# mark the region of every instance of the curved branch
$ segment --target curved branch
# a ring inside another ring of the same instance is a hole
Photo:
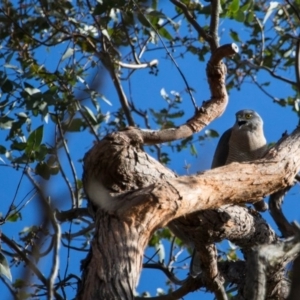
[[[269,196],[269,205],[270,213],[276,224],[277,224],[278,228],[282,234],[285,238],[289,237],[294,236],[295,232],[295,229],[292,224],[289,223],[282,211],[281,206],[283,202],[285,194],[287,193],[287,189],[283,189]]]
[[[239,51],[237,45],[233,44],[225,44],[216,50],[212,55],[207,67],[207,74],[209,85],[211,92],[211,100],[204,102],[201,108],[197,109],[194,116],[184,124],[176,128],[171,128],[160,130],[143,130],[136,128],[130,128],[126,130],[126,134],[133,140],[137,138],[137,143],[152,145],[176,140],[188,137],[201,130],[213,120],[221,115],[227,106],[228,101],[228,97],[225,84],[226,69],[225,65],[220,61],[224,58],[235,54]]]

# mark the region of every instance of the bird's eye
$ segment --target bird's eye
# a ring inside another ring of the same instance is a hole
[[[245,116],[246,119],[250,119],[252,116],[252,114],[248,113],[246,113]]]

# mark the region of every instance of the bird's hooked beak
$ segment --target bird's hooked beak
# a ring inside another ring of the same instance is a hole
[[[243,120],[244,121],[239,121],[237,122],[240,129],[243,125],[247,124],[247,121]]]

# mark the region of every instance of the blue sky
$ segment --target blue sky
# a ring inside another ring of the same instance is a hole
[[[216,130],[221,134],[234,124],[236,111],[247,108],[256,110],[264,120],[265,134],[268,142],[276,142],[286,130],[290,133],[298,124],[298,116],[292,112],[290,107],[283,108],[276,104],[258,89],[253,83],[245,82],[240,91],[231,90],[229,104],[223,115],[211,123],[207,128]],[[147,60],[154,59],[159,59],[159,71],[158,76],[149,76],[149,70],[136,71],[131,77],[132,99],[142,109],[157,108],[164,108],[166,104],[160,93],[163,87],[168,94],[172,91],[181,92],[185,89],[184,83],[174,65],[166,56],[164,51],[152,51],[147,56]],[[200,144],[196,138],[194,144],[198,152],[198,157],[191,156],[190,151],[187,149],[179,153],[168,150],[171,156],[172,161],[169,167],[181,175],[187,175],[185,165],[190,164],[189,174],[193,174],[199,171],[209,169],[218,138],[207,139]],[[28,198],[27,194],[31,188],[27,179],[22,176],[21,172],[2,165],[0,169],[0,187],[1,193],[0,212],[5,215],[15,194],[16,186],[20,181],[20,187],[16,196],[16,204]],[[199,62],[195,56],[187,53],[183,59],[179,57],[179,52],[172,53],[176,59],[190,86],[196,90],[195,97],[199,106],[204,100],[208,100],[210,96],[205,73],[205,63]],[[6,223],[0,229],[7,235],[18,241],[19,237],[19,231],[31,224],[40,224],[41,222],[36,199],[34,199],[22,210],[22,221],[17,223]],[[82,175],[82,166],[80,160],[84,154],[93,144],[93,136],[85,132],[80,134],[68,133],[68,144],[78,177]],[[157,287],[164,287],[165,277],[160,271],[147,270],[142,273],[138,292],[149,291],[153,297]],[[283,208],[289,221],[298,220],[300,216],[299,203],[299,185],[296,185],[289,193],[285,200]],[[69,197],[66,187],[62,185],[59,179],[52,178],[52,185],[48,190],[56,206],[60,209],[69,209],[69,202],[64,200]],[[268,91],[278,98],[283,98],[294,93],[288,84],[273,80],[266,72],[260,71],[257,77],[259,83],[270,79],[273,83],[268,87]],[[101,88],[101,92],[111,101],[112,107],[103,101],[99,100],[103,113],[115,111],[119,106],[117,95],[109,78],[107,78]],[[69,261],[69,271],[79,274],[79,261],[85,257],[86,253],[78,254],[71,252],[69,257],[65,247],[61,248],[61,273],[64,273]],[[247,29],[229,20],[222,20],[220,27],[221,37],[220,44],[231,43],[228,27],[233,25],[242,38],[247,36]],[[57,63],[57,57],[61,56],[68,47],[65,43],[60,46],[47,52],[42,51],[38,54],[40,59],[45,65],[50,66]],[[187,120],[193,115],[194,109],[188,95],[183,93],[183,107],[185,114],[178,124],[182,123]],[[45,274],[49,274],[50,257],[40,260],[39,266]],[[12,268],[13,281],[22,273],[23,268]],[[52,127],[46,129],[45,141],[52,142]],[[199,299],[201,293],[195,292],[184,298],[188,300]],[[265,217],[274,230],[278,230],[268,213],[263,213]],[[0,289],[4,294],[4,299],[10,299],[6,288],[0,281]],[[4,144],[7,131],[1,130],[0,135],[0,144]],[[201,299],[205,300],[214,299],[213,294],[201,294]],[[224,252],[229,248],[228,244],[224,242],[220,246]],[[75,232],[85,224],[77,224],[71,229]],[[294,73],[290,73],[285,76],[295,81]],[[129,95],[128,83],[124,82],[124,90]],[[70,174],[70,168],[63,157],[68,174]],[[70,289],[69,293],[70,297],[74,296],[75,291]],[[151,255],[155,250],[149,249],[146,254]],[[209,22],[204,19],[200,21],[202,25]],[[69,230],[68,226],[63,225],[63,231]],[[37,126],[40,120],[36,119],[33,124]],[[157,129],[153,121],[149,117],[154,129]],[[185,26],[180,34],[185,34]],[[49,241],[45,241],[45,249]],[[168,251],[168,244],[164,244]],[[169,10],[168,5],[164,9]],[[166,144],[162,148],[167,149]],[[186,254],[179,257],[184,258]],[[99,70],[105,74],[104,70]],[[5,157],[0,157],[5,161]],[[79,239],[78,244],[82,243]]]

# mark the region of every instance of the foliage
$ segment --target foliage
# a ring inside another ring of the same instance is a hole
[[[41,298],[46,294],[48,279],[57,274],[44,262],[50,258],[55,265],[59,246],[54,243],[57,233],[54,225],[49,222],[49,209],[56,212],[53,217],[62,229],[61,240],[61,260],[68,259],[60,265],[60,273],[55,282],[56,292],[66,299],[73,295],[79,279],[79,259],[85,256],[92,236],[93,222],[88,212],[86,199],[82,190],[80,161],[86,148],[93,142],[110,132],[122,129],[129,124],[149,128],[171,128],[184,122],[191,111],[190,94],[201,90],[186,85],[178,72],[181,83],[178,91],[166,91],[168,78],[160,78],[161,67],[156,62],[157,57],[164,61],[162,66],[172,68],[175,73],[174,61],[179,61],[182,66],[187,58],[192,59],[196,67],[203,70],[209,58],[209,46],[187,21],[181,9],[163,1],[124,0],[30,1],[2,1],[0,32],[1,43],[0,60],[3,67],[0,73],[0,87],[1,91],[0,112],[1,143],[0,147],[1,173],[5,174],[7,168],[15,170],[20,179],[14,186],[14,193],[1,204],[3,232],[3,236],[9,236],[10,242],[3,237],[0,267],[1,279],[13,295],[28,299]],[[292,106],[299,115],[299,103],[296,79],[286,78],[287,74],[294,74],[295,56],[299,18],[298,11],[300,3],[257,1],[221,0],[220,18],[227,22],[231,40],[240,44],[240,53],[226,62],[228,67],[227,90],[240,89],[246,81],[252,82],[276,103],[282,106]],[[197,155],[198,146],[210,138],[218,137],[218,132],[213,129],[209,129],[202,135],[167,145],[149,147],[148,151],[153,154],[163,163],[171,165],[175,158],[174,151],[179,152],[189,150],[188,155]],[[212,4],[189,0],[183,0],[189,9],[204,29],[208,29]],[[138,82],[140,76],[159,85],[161,100],[145,103],[142,95],[136,96],[142,85],[145,93],[152,93],[146,82]],[[274,78],[290,85],[293,90],[284,98],[277,98],[269,88]],[[149,244],[150,248],[161,244],[161,240],[172,241],[173,237],[166,228],[156,233]],[[35,275],[27,282],[26,272],[20,271],[20,266],[26,265]],[[177,238],[171,244],[181,253],[184,246]],[[260,81],[256,78],[261,71],[269,73],[268,79]],[[70,266],[70,257],[76,261],[77,268],[76,273]],[[114,92],[108,91],[105,87],[112,78]],[[171,268],[177,256],[172,257],[165,266]],[[26,195],[22,198],[19,194],[25,184]],[[68,144],[74,136],[79,145]],[[41,212],[37,218],[32,218],[32,211]],[[18,224],[19,238],[16,234],[13,224]],[[231,249],[227,257],[234,258],[235,252]],[[30,265],[43,269],[43,275]],[[166,258],[155,258],[164,265]],[[198,101],[204,100],[200,93]],[[240,31],[240,27],[246,28],[244,32]]]

